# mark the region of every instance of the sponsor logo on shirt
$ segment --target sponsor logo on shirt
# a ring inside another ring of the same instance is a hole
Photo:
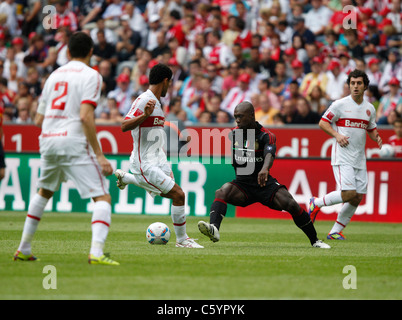
[[[357,119],[339,119],[336,123],[337,126],[340,127],[344,127],[357,128],[366,130],[368,127],[369,123],[367,120]]]

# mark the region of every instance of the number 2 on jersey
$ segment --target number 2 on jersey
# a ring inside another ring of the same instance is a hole
[[[56,97],[56,98],[52,100],[52,104],[51,109],[64,110],[66,102],[60,101],[61,99],[67,95],[68,85],[68,83],[63,81],[59,82],[58,81],[55,85],[54,90],[60,94]]]

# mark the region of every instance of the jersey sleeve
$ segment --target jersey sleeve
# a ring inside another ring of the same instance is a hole
[[[339,114],[336,101],[330,105],[330,106],[325,112],[322,117],[321,120],[325,121],[331,124],[339,119]]]
[[[40,96],[38,100],[38,104],[37,113],[44,115],[46,111],[47,103],[47,98],[49,94],[49,87],[51,80],[50,81],[51,75],[45,82],[45,83]]]
[[[264,159],[268,153],[272,154],[273,157],[275,157],[276,153],[276,136],[272,133],[270,131],[269,135],[267,132],[263,137],[262,139],[263,145],[263,149]]]
[[[376,119],[376,112],[374,107],[372,107],[369,123],[367,129],[367,131],[371,132],[372,131],[376,129],[377,128]]]
[[[87,103],[92,105],[95,107],[97,106],[100,98],[102,85],[102,80],[103,82],[101,75],[97,72],[90,77],[88,77],[88,79],[84,85],[86,86],[83,89],[83,94],[81,102],[81,104]]]
[[[132,104],[130,108],[130,109],[125,117],[125,120],[134,118],[143,114],[146,103],[146,99],[145,99],[140,95]]]

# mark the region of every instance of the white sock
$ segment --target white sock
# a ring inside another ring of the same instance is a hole
[[[122,179],[122,182],[128,184],[135,184],[136,180],[133,174],[129,173],[130,172],[125,172],[125,173]]]
[[[338,233],[340,232],[347,226],[351,219],[357,209],[357,207],[353,206],[349,203],[345,203],[342,208],[338,215],[337,219],[333,227],[330,232],[330,234],[334,233]]]
[[[171,208],[171,214],[175,232],[176,234],[176,238],[177,242],[181,242],[186,239],[188,238],[188,236],[186,232],[186,223],[185,206],[176,206],[172,205]]]
[[[103,256],[103,250],[109,230],[111,222],[111,205],[106,201],[97,201],[94,206],[94,209],[92,217],[92,239],[90,253],[97,257]]]
[[[334,191],[325,195],[324,197],[320,198],[316,198],[314,202],[320,208],[324,206],[330,206],[341,203],[343,202],[342,197],[340,189],[339,191]]]
[[[21,241],[18,250],[23,254],[27,255],[31,254],[31,243],[43,213],[48,201],[49,200],[38,194],[35,194],[32,199],[29,205],[27,215],[25,222]]]

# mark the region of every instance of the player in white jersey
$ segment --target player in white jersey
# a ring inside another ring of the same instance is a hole
[[[117,179],[117,185],[120,189],[124,189],[127,184],[133,184],[146,190],[150,195],[154,197],[158,195],[172,199],[171,214],[176,236],[176,247],[203,248],[187,235],[186,230],[185,195],[180,186],[175,183],[172,171],[165,152],[165,133],[163,129],[165,118],[160,99],[166,95],[173,74],[170,68],[163,64],[159,64],[150,69],[149,80],[150,86],[148,90],[140,95],[133,103],[123,122],[121,127],[123,132],[131,130],[133,141],[133,149],[130,159],[130,169],[131,173],[118,169],[115,173]]]
[[[54,71],[46,81],[39,102],[35,124],[43,128],[39,140],[40,144],[41,164],[40,177],[38,183],[39,190],[30,202],[20,245],[14,256],[14,260],[32,261],[38,259],[31,253],[31,243],[48,201],[58,189],[62,182],[71,179],[75,184],[82,198],[91,198],[95,201],[92,219],[92,239],[88,262],[94,264],[118,265],[119,263],[104,255],[103,248],[108,234],[111,221],[111,199],[108,189],[105,176],[113,174],[113,168],[103,154],[97,139],[94,118],[94,110],[98,102],[102,85],[102,78],[98,72],[88,66],[93,50],[93,43],[90,37],[81,31],[71,36],[68,46],[68,51],[71,58],[70,62]]]
[[[350,221],[363,197],[367,192],[367,175],[365,151],[366,139],[366,132],[371,139],[377,143],[381,150],[382,144],[382,140],[377,130],[375,121],[376,113],[374,106],[363,98],[364,92],[368,87],[369,83],[368,77],[363,71],[355,70],[349,74],[347,81],[351,94],[348,96],[335,101],[327,110],[320,121],[319,125],[322,130],[334,138],[331,157],[331,164],[333,168],[335,179],[340,190],[331,192],[323,197],[318,198],[314,197],[310,199],[309,208],[309,213],[313,223],[322,206],[329,206],[340,203],[344,203],[342,208],[333,227],[329,233],[327,239],[345,240],[342,231]]]

